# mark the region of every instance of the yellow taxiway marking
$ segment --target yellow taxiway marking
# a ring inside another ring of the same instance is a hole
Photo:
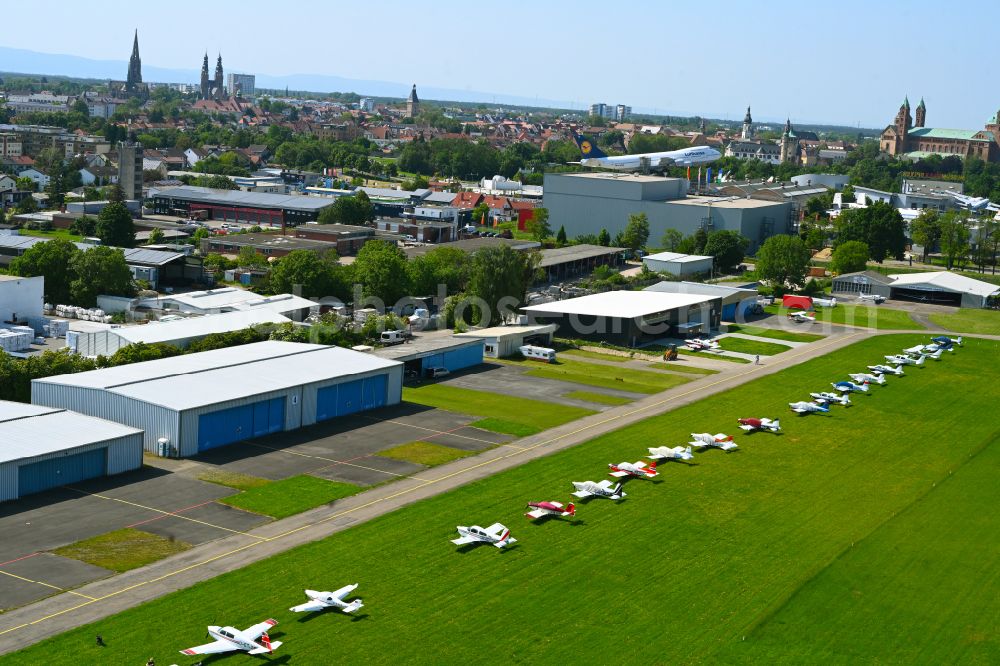
[[[56,586],[42,581],[27,578],[6,571],[0,570],[0,574],[4,575],[27,582],[43,586],[57,590],[61,592],[66,592],[95,601],[95,598],[84,594]]]
[[[330,462],[332,464],[318,468],[316,471],[339,465],[344,465],[377,472],[388,475],[404,478],[416,478],[405,474],[395,473],[368,466],[362,465],[348,461],[341,460],[312,454],[308,454],[291,450],[250,442],[249,445],[254,446],[276,452],[288,453],[288,454]]]

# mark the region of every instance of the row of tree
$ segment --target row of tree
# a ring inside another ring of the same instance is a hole
[[[136,292],[136,286],[122,249],[105,246],[96,246],[82,251],[73,243],[58,238],[42,243],[37,243],[11,262],[9,269],[10,274],[26,277],[45,276],[44,295],[46,302],[57,304],[71,304],[83,307],[95,307],[98,295],[133,296]]]

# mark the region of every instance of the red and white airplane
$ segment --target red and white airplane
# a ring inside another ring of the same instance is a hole
[[[653,460],[689,460],[693,458],[691,446],[685,447],[680,446],[672,447],[661,446],[659,447],[648,447],[649,457]]]
[[[733,437],[720,433],[714,435],[707,433],[692,433],[692,440],[689,444],[697,448],[706,447],[715,447],[727,451],[738,448],[733,439]]]
[[[524,514],[531,519],[536,519],[551,516],[563,517],[570,516],[575,516],[575,506],[572,502],[565,506],[559,502],[552,502],[545,501],[541,502],[529,502],[527,506],[531,511]]]
[[[477,525],[468,527],[462,526],[457,526],[457,530],[460,536],[456,539],[450,541],[457,545],[464,545],[474,543],[487,543],[498,548],[503,548],[508,545],[515,543],[517,540],[510,536],[510,530],[500,523],[495,523],[487,528],[483,528]]]
[[[791,312],[786,315],[788,319],[795,323],[811,323],[816,321],[816,317],[814,313],[802,311],[798,311],[794,312]]]
[[[268,619],[241,631],[232,627],[208,626],[208,634],[216,639],[214,642],[179,651],[184,655],[214,654],[235,651],[244,651],[251,655],[271,653],[281,645],[280,641],[270,641],[267,631],[279,622],[273,619]]]
[[[779,419],[759,418],[740,418],[738,421],[740,429],[749,432],[761,430],[765,430],[776,433],[781,430]]]
[[[321,592],[308,589],[304,591],[310,601],[290,608],[290,612],[307,612],[320,611],[329,608],[336,608],[348,614],[358,610],[364,606],[361,599],[356,599],[348,603],[343,600],[357,588],[359,584],[353,584],[341,588],[333,592]]]
[[[653,478],[658,475],[655,461],[648,465],[643,461],[638,461],[634,463],[624,462],[617,464],[608,464],[611,470],[610,475],[616,477],[638,477]]]
[[[688,348],[694,351],[721,351],[719,343],[714,340],[693,339],[687,341],[685,343]]]

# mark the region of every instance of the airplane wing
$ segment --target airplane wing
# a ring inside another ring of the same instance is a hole
[[[222,653],[232,651],[239,649],[235,643],[219,640],[210,643],[179,651],[183,654],[189,655],[210,654]]]
[[[738,445],[731,441],[727,441],[718,443],[718,448],[722,449],[722,450],[726,451],[738,448]]]
[[[664,455],[657,453],[650,453],[649,458],[653,460],[658,460],[663,459],[666,457]]]
[[[589,497],[593,495],[591,492],[583,490],[579,490],[570,494],[582,499]]]
[[[282,645],[282,641],[274,641],[270,643],[270,647],[259,647],[248,651],[247,654],[253,655],[262,654],[267,654],[272,652],[277,649]]]
[[[463,545],[471,543],[478,542],[479,540],[478,538],[470,536],[464,536],[450,541],[456,545]]]
[[[542,509],[536,509],[532,511],[525,514],[527,516],[533,518],[531,519],[536,519],[547,515],[546,511]]]
[[[259,638],[272,627],[279,623],[273,619],[269,619],[253,625],[245,630],[244,633],[251,635],[255,640]]]
[[[328,605],[319,601],[312,601],[295,606],[289,609],[292,612],[312,612],[326,609]]]
[[[608,474],[612,476],[620,478],[623,477],[627,476],[630,474],[628,472],[620,471],[615,471]]]
[[[740,429],[748,432],[752,431],[755,427],[748,425],[740,425],[739,427]]]

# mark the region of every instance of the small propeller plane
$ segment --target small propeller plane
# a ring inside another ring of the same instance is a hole
[[[928,357],[936,360],[940,360],[942,350],[940,349],[929,350],[923,345],[919,345],[902,351],[909,355],[915,355],[919,357]]]
[[[886,355],[884,358],[891,363],[895,363],[898,365],[908,365],[923,366],[925,361],[925,357],[921,356],[915,359],[906,355]]]
[[[713,435],[708,433],[691,433],[692,441],[688,443],[696,448],[707,447],[715,447],[727,451],[738,448],[732,437],[721,433]]]
[[[620,482],[614,485],[608,480],[603,480],[600,482],[589,481],[581,482],[572,482],[576,490],[573,495],[582,499],[593,496],[615,500],[623,498],[627,495],[622,489],[622,485]]]
[[[779,419],[759,418],[741,418],[737,420],[741,429],[747,432],[752,432],[760,430],[764,430],[776,433],[781,430]]]
[[[457,526],[457,530],[460,536],[456,539],[450,540],[456,545],[463,545],[475,543],[487,543],[498,548],[503,548],[518,541],[510,535],[510,530],[500,523],[495,523],[487,528],[483,528],[479,526],[475,525],[469,527],[461,526]]]
[[[801,415],[812,413],[828,413],[830,408],[825,405],[814,402],[798,401],[800,402],[789,403],[789,407],[795,412]]]
[[[847,407],[852,405],[848,394],[841,394],[830,392],[814,392],[809,395],[818,402],[823,403],[839,404]]]
[[[811,323],[816,321],[815,315],[802,311],[797,311],[795,312],[791,312],[786,315],[788,319],[795,323]]]
[[[241,631],[232,627],[208,626],[208,634],[217,640],[213,642],[179,651],[183,654],[188,655],[213,654],[234,651],[243,651],[253,655],[271,653],[281,645],[280,641],[270,641],[267,631],[278,623],[275,619],[268,619]]]
[[[881,374],[883,375],[888,374],[899,376],[905,375],[902,365],[898,365],[894,367],[882,364],[870,365],[866,367],[874,373]]]
[[[949,349],[952,345],[963,346],[963,337],[959,336],[958,338],[951,338],[948,336],[937,336],[932,338],[932,342],[933,342],[939,345],[943,345]]]
[[[685,343],[688,348],[694,351],[707,351],[714,352],[721,351],[719,343],[714,340],[693,339],[687,341]]]
[[[560,517],[575,516],[575,506],[572,502],[565,506],[559,502],[552,502],[545,501],[541,502],[529,502],[527,507],[533,510],[524,514],[531,519],[537,519],[552,516]]]
[[[847,393],[854,392],[860,392],[869,393],[869,386],[867,383],[859,384],[849,381],[841,381],[830,384],[833,388],[839,391]]]
[[[331,608],[335,608],[345,613],[351,613],[365,606],[361,599],[356,599],[348,603],[343,600],[357,588],[359,584],[351,584],[332,592],[321,592],[308,589],[304,591],[310,601],[290,608],[290,612],[308,612],[319,611]]]
[[[653,478],[659,475],[656,469],[657,463],[654,461],[648,465],[643,461],[638,461],[634,463],[624,462],[617,464],[608,464],[611,470],[610,475],[618,478],[625,477],[636,477]]]
[[[683,447],[682,446],[672,447],[661,446],[659,447],[652,447],[648,448],[649,456],[652,460],[689,460],[693,458],[691,446]]]
[[[861,373],[852,373],[848,375],[853,381],[865,384],[874,384],[883,385],[887,384],[884,374],[878,373],[879,374]]]

